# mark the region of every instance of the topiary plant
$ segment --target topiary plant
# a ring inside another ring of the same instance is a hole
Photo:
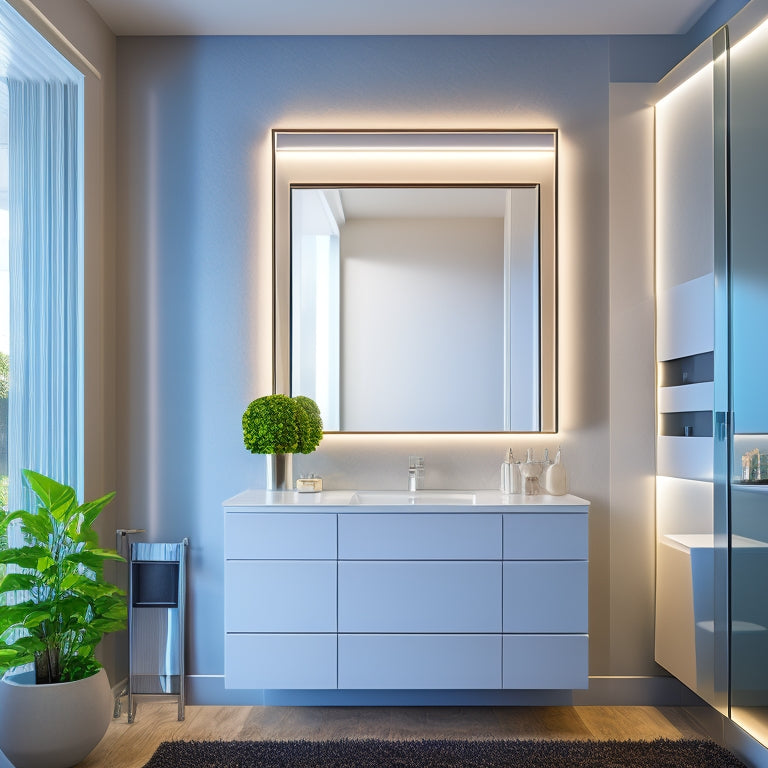
[[[306,421],[302,420],[303,427],[300,431],[299,447],[297,452],[305,454],[311,453],[316,449],[323,437],[323,425],[320,410],[315,401],[308,397],[300,395],[293,398],[299,408],[306,416]]]
[[[322,423],[319,409],[311,398],[300,396],[293,398],[280,394],[274,394],[259,398],[251,402],[244,413],[242,420],[244,445],[250,452],[262,454],[299,453],[310,453],[315,450],[322,438]]]

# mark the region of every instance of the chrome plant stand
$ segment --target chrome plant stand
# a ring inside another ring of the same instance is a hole
[[[178,721],[184,720],[185,710],[184,664],[186,583],[186,556],[190,540],[185,538],[179,543],[150,543],[138,542],[131,545],[129,565],[129,592],[128,615],[129,650],[128,701],[128,723],[134,722],[136,710],[136,695],[176,696],[178,704]]]

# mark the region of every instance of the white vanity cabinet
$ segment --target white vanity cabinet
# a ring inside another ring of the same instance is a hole
[[[389,512],[339,515],[339,633],[338,686],[344,689],[456,689],[501,688],[502,566],[502,523],[500,514]]]
[[[337,515],[331,514],[276,513],[267,511],[263,514],[231,513],[226,516],[225,539],[225,681],[229,688],[276,688],[327,689],[336,687],[337,629]]]
[[[378,690],[473,690],[586,688],[588,684],[587,541],[588,503],[575,497],[536,497],[535,501],[478,491],[474,505],[411,507],[400,505],[362,508],[345,502],[342,492],[324,492],[304,501],[299,494],[248,492],[226,503],[225,678],[227,688]]]
[[[586,688],[588,684],[588,520],[585,508],[580,514],[526,513],[504,514],[503,613],[503,688],[533,688]]]

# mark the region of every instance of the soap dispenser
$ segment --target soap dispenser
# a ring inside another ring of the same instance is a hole
[[[565,467],[561,462],[561,450],[559,446],[558,448],[554,462],[545,469],[542,483],[547,493],[554,496],[564,495],[567,490],[567,479]]]
[[[534,461],[533,450],[529,448],[527,452],[527,460],[519,465],[521,477],[521,491],[526,496],[538,494],[540,486],[540,477],[542,466],[542,462]]]

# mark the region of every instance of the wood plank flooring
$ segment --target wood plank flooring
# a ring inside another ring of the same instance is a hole
[[[111,723],[102,743],[76,768],[141,768],[149,759],[158,745],[165,740],[224,740],[380,738],[391,739],[448,738],[493,739],[615,739],[694,738],[707,736],[685,709],[673,707],[603,707],[599,706],[501,707],[262,707],[187,706],[185,722],[178,722],[175,702],[139,702],[135,722],[129,725],[125,715]]]

